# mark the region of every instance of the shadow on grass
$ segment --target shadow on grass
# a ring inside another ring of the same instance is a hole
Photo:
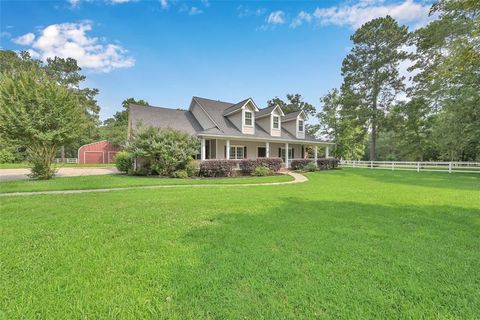
[[[401,171],[395,171],[375,169],[343,169],[343,173],[351,175],[356,175],[375,180],[382,183],[386,183],[410,185],[424,187],[444,188],[453,189],[480,190],[480,173],[458,173],[436,172],[423,172]]]
[[[269,319],[302,318],[306,319],[319,318],[473,318],[480,313],[479,299],[480,232],[479,220],[480,210],[443,206],[393,206],[369,205],[352,202],[312,201],[285,197],[278,207],[266,212],[223,213],[205,221],[203,225],[184,235],[180,241],[196,256],[194,264],[176,264],[168,287],[172,290],[169,310],[173,317],[180,314],[182,318]]]

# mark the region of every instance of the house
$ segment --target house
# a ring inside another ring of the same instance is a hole
[[[255,159],[261,157],[281,157],[288,168],[292,159],[302,159],[308,156],[307,147],[310,151],[310,157],[315,160],[321,152],[322,156],[329,157],[329,149],[334,143],[320,140],[306,133],[305,128],[306,114],[302,111],[285,114],[279,106],[275,106],[259,109],[251,97],[237,103],[226,102],[197,97],[193,97],[188,110],[185,110],[130,104],[129,110],[128,131],[130,136],[139,124],[163,128],[170,128],[184,131],[196,136],[201,140],[200,160],[213,159]]]

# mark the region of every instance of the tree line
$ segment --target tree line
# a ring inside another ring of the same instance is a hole
[[[430,13],[439,17],[427,25],[412,32],[389,16],[372,20],[361,26],[351,37],[353,47],[342,63],[343,84],[338,88],[334,88],[321,98],[322,110],[318,115],[320,128],[319,135],[336,143],[335,156],[347,159],[382,160],[431,160],[472,161],[480,159],[480,2],[472,0],[462,0],[452,1],[442,0],[433,4]],[[400,72],[400,63],[410,63],[408,70],[413,75],[408,80]]]

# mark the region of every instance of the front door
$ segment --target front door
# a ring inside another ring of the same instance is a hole
[[[257,156],[258,158],[262,158],[266,157],[266,147],[258,147],[257,150]]]

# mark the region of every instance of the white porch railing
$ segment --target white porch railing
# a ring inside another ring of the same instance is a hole
[[[480,162],[429,162],[401,161],[371,161],[349,160],[341,160],[339,164],[343,167],[356,168],[381,169],[388,170],[404,170],[421,172],[419,171],[430,171],[447,172],[452,173],[457,172],[480,173]]]
[[[56,163],[78,163],[78,158],[57,158],[53,161]]]

